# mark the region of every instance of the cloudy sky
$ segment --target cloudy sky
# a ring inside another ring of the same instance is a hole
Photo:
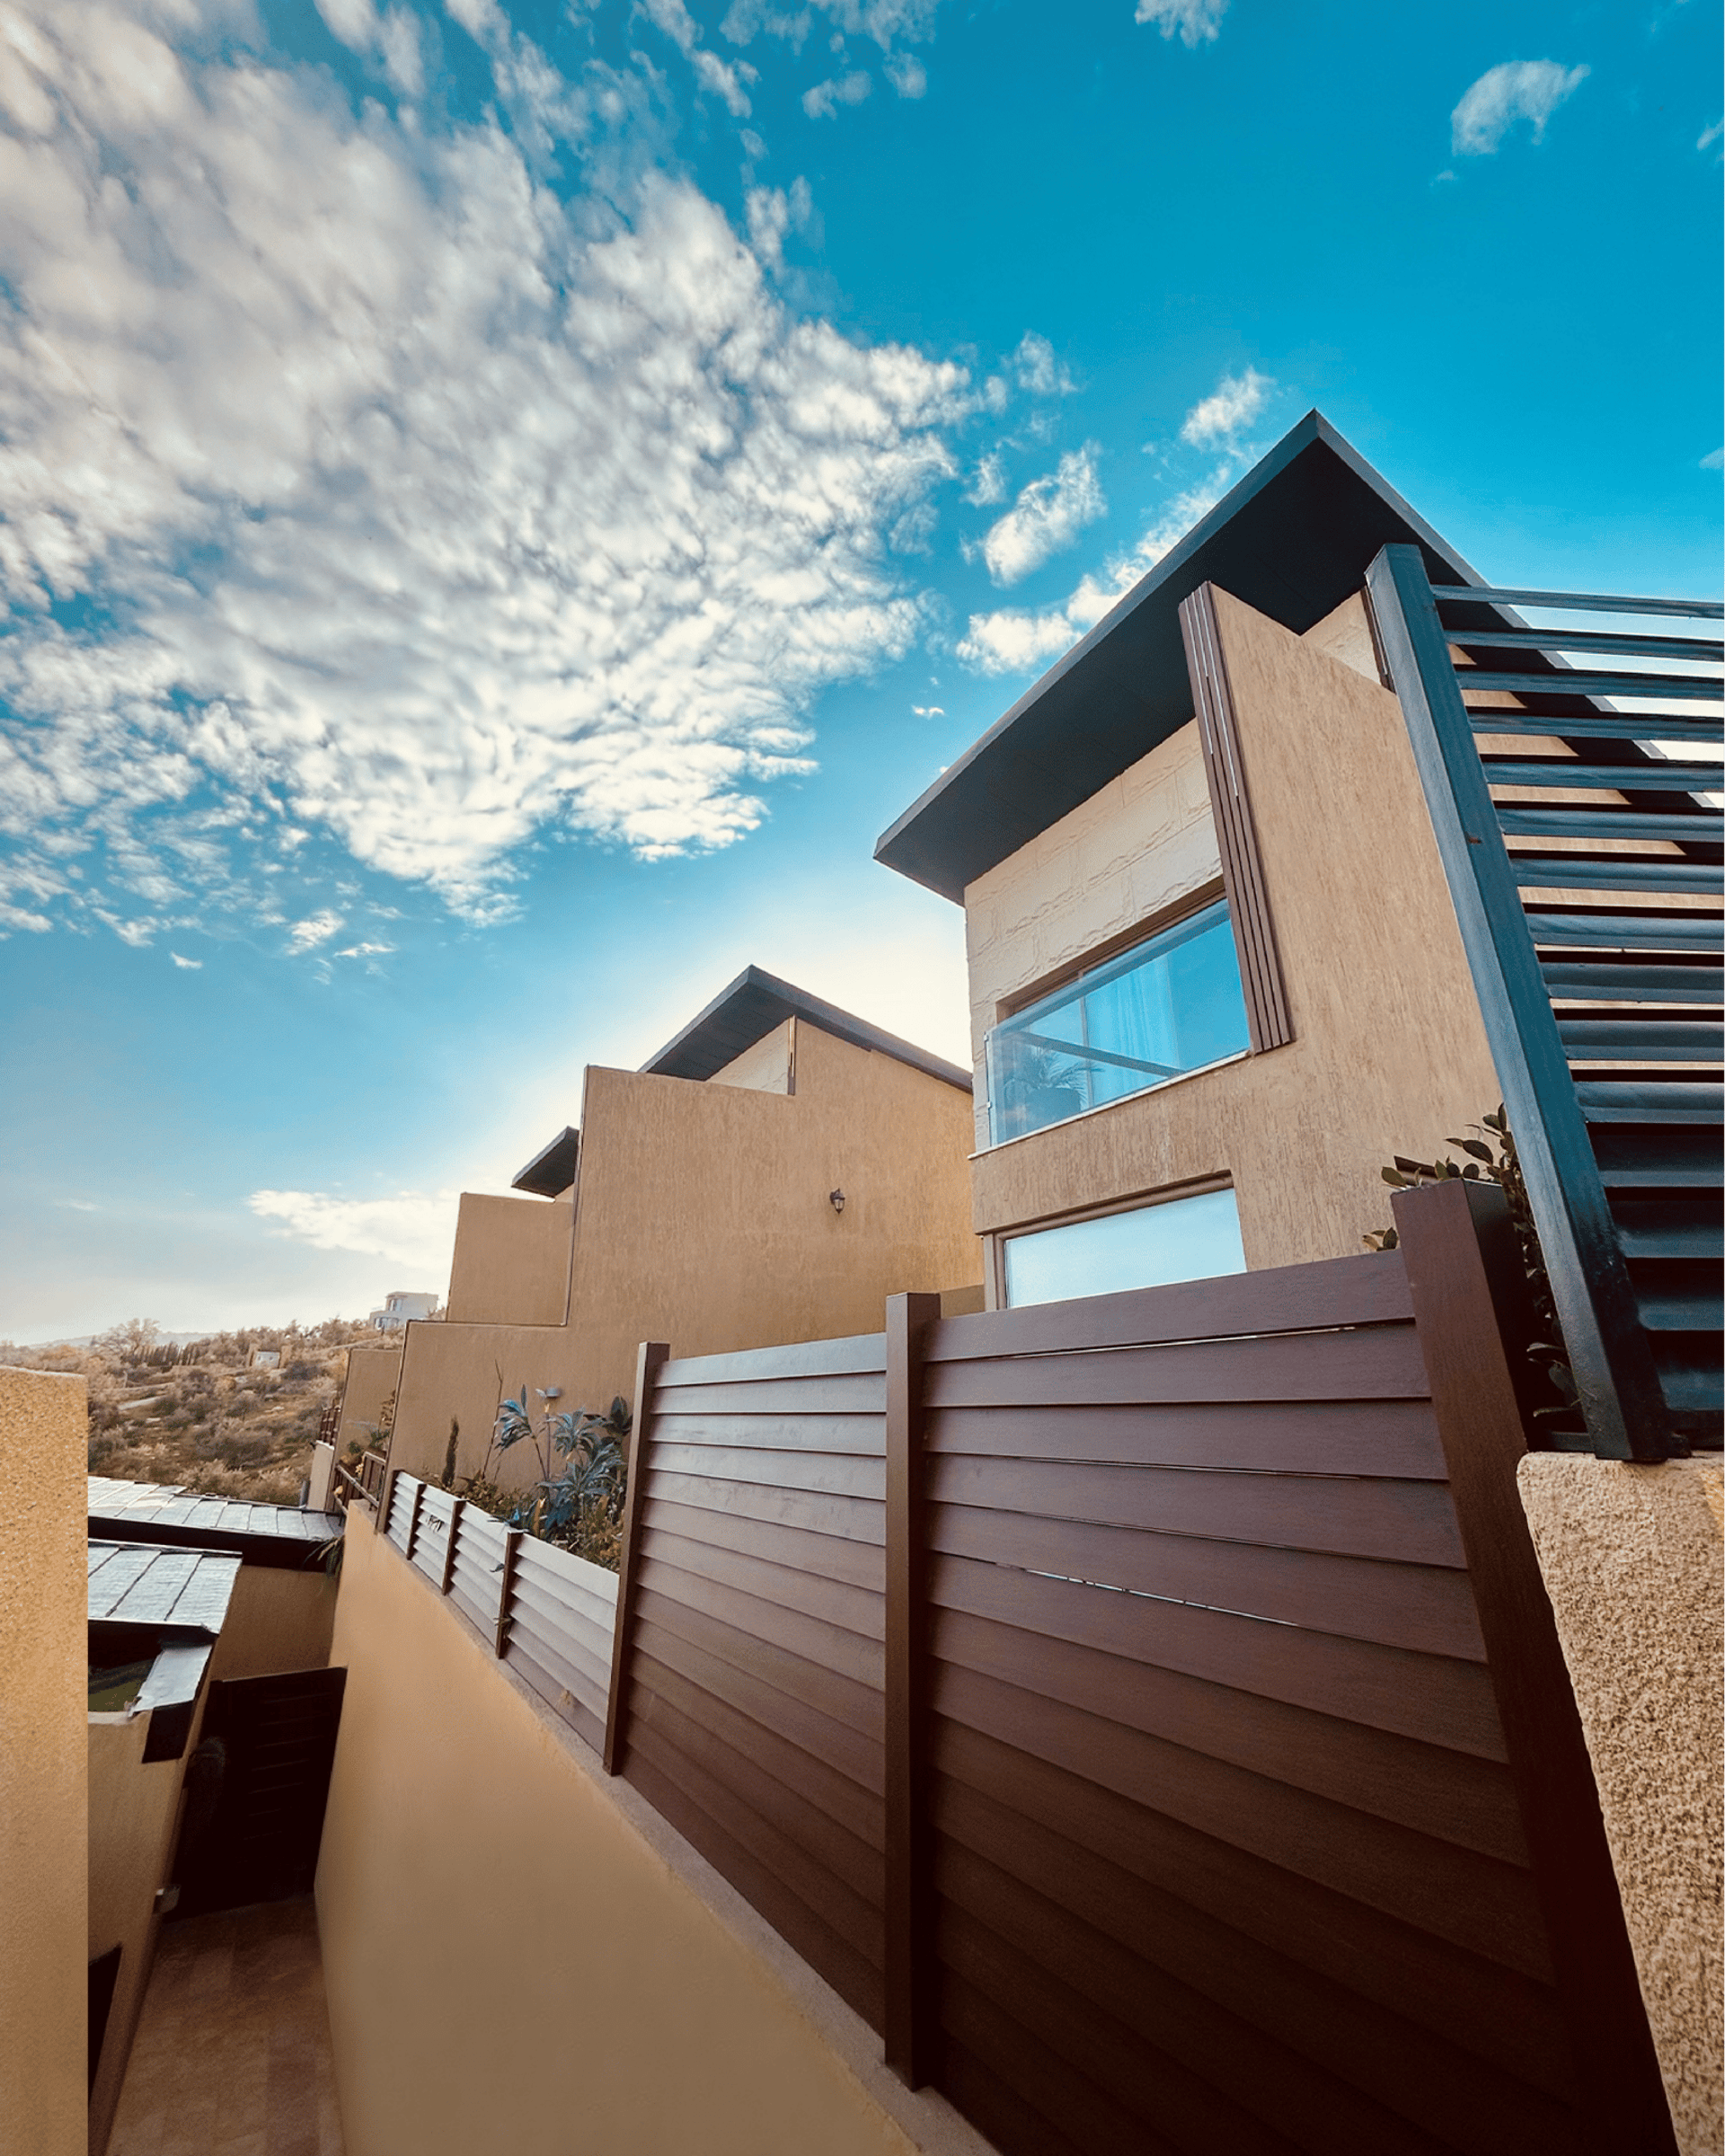
[[[145,1313],[174,1329],[361,1312],[392,1287],[444,1287],[455,1191],[497,1188],[577,1110],[584,1063],[638,1064],[749,960],[956,1057],[966,1053],[959,915],[870,862],[874,836],[1300,414],[1315,404],[1468,556],[1506,582],[1716,592],[1720,22],[1704,0],[1462,0],[1442,15],[1352,0],[139,0],[0,5],[0,1335],[31,1341]]]

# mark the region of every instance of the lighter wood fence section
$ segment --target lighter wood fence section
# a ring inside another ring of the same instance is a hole
[[[568,1552],[524,1535],[516,1536],[513,1566],[508,1561],[511,1533],[503,1524],[441,1490],[401,1473],[394,1480],[385,1534],[448,1600],[471,1628],[594,1748],[602,1750],[617,1599],[617,1576]]]
[[[641,1484],[630,1562],[631,1614],[621,1714],[620,1769],[857,2010],[881,2026],[884,1886],[883,1732],[885,1356],[882,1335],[665,1363],[659,1371],[636,1455]]]

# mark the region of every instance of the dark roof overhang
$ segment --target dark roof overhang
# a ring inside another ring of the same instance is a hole
[[[1192,590],[1208,581],[1301,634],[1361,588],[1368,563],[1385,543],[1419,544],[1434,583],[1479,583],[1477,573],[1400,498],[1316,411],[1308,413],[1181,541],[898,818],[875,847],[875,859],[958,903],[969,884],[1023,846],[1188,722],[1194,712],[1177,609]]]
[[[548,1197],[556,1197],[575,1181],[579,1165],[580,1134],[575,1127],[566,1127],[561,1134],[542,1149],[512,1180],[512,1188]]]
[[[891,1056],[967,1092],[972,1090],[971,1074],[826,1003],[751,965],[641,1069],[643,1073],[702,1081],[707,1080],[793,1015],[852,1045]]]

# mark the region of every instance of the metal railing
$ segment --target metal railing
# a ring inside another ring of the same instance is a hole
[[[1721,1442],[1721,644],[1715,637],[1530,625],[1516,609],[1719,622],[1718,603],[1431,585],[1417,546],[1387,545],[1366,581],[1382,667],[1402,708],[1497,1068],[1592,1451],[1650,1462]]]

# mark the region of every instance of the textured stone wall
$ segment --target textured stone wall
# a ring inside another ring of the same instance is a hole
[[[1568,1454],[1531,1454],[1520,1463],[1519,1486],[1579,1707],[1650,2022],[1683,2156],[1721,2156],[1725,2101],[1725,2016],[1721,2010],[1721,1849],[1725,1727],[1721,1716],[1721,1661],[1725,1655],[1721,1463],[1716,1456],[1648,1467]]]

